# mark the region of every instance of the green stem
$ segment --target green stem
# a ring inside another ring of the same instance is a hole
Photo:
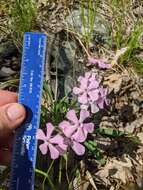
[[[38,169],[35,169],[35,171],[36,173],[44,176],[45,177],[47,177],[47,173],[44,172]]]
[[[59,171],[59,183],[61,183],[62,171],[62,157],[60,158]]]
[[[50,185],[52,189],[50,190],[56,190],[55,186],[54,185],[49,176],[48,174],[47,177],[48,182]]]
[[[44,179],[47,178],[48,182],[50,184],[51,187],[51,190],[56,190],[53,183],[52,182],[48,174],[49,174],[42,171],[41,170],[35,169],[35,171],[37,174],[43,175],[45,178]],[[51,164],[50,167],[49,167],[48,172],[50,171],[51,168]],[[51,163],[52,164],[52,163]]]
[[[45,182],[47,178],[48,180],[50,184],[50,185],[54,187],[54,186],[48,174],[49,174],[50,171],[54,163],[54,161],[53,159],[46,173],[46,177],[45,175],[42,185],[42,189],[44,190],[45,186]]]

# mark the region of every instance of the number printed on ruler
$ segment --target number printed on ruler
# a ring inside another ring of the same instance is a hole
[[[19,103],[23,104],[27,111],[27,117],[21,127],[16,130],[14,147],[12,163],[11,179],[10,184],[10,190],[34,190],[34,171],[36,160],[37,141],[36,140],[36,130],[39,128],[40,118],[41,99],[43,84],[44,68],[46,49],[46,42],[47,38],[45,34],[29,32],[24,34],[23,51],[21,69],[20,81],[19,92]]]

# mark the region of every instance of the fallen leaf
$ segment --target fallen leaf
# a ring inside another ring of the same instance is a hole
[[[108,185],[110,185],[110,181],[109,178],[116,179],[120,180],[122,183],[126,184],[129,180],[134,179],[133,174],[132,176],[131,170],[133,166],[131,161],[125,154],[123,158],[124,160],[125,161],[119,160],[118,160],[115,158],[112,159],[108,161],[104,168],[103,168],[98,172],[95,174],[97,175]]]
[[[122,79],[121,75],[120,75],[116,73],[115,73],[113,74],[112,74],[106,78],[105,77],[105,82],[103,83],[109,87],[109,93],[112,91],[114,91],[114,93],[120,92],[119,91],[121,88],[122,83]]]

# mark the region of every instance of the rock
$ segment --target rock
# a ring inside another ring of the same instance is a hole
[[[8,77],[13,74],[15,74],[15,73],[11,68],[7,67],[2,67],[0,71],[0,78]]]
[[[67,16],[66,20],[69,26],[73,28],[75,32],[82,34],[82,35],[85,34],[85,31],[89,31],[90,26],[87,24],[85,27],[83,24],[83,19],[81,15],[81,11],[79,10],[73,10],[70,15]],[[94,39],[98,38],[98,36],[104,40],[105,42],[109,41],[109,29],[107,24],[103,17],[102,17],[98,15],[96,15],[95,20],[95,22],[93,28],[93,34],[92,39]],[[87,20],[88,16],[88,11],[87,9],[83,10],[85,11],[85,17]]]
[[[60,68],[62,67],[65,72],[67,72],[70,68],[70,67],[73,62],[75,56],[76,44],[73,42],[65,41],[65,42],[61,48],[59,50],[59,65],[61,62]]]
[[[2,43],[0,46],[0,59],[7,59],[14,55],[18,53],[18,51],[16,47],[11,41],[9,41]]]
[[[51,62],[51,68],[55,68],[59,69],[64,72],[68,72],[70,66],[73,61],[75,55],[75,51],[76,47],[74,42],[70,42],[65,40],[63,43],[58,42],[58,40],[56,39],[54,44],[52,48],[51,54],[50,56],[52,57]],[[60,39],[60,36],[59,37]]]
[[[54,45],[53,44],[53,49],[51,52],[51,61],[50,66],[52,70],[56,72],[56,69],[57,67],[58,77],[59,94],[60,92],[59,96],[61,97],[66,95],[73,90],[72,89],[72,88],[75,82],[75,77],[78,77],[81,73],[83,69],[83,65],[82,64],[78,64],[78,60],[77,63],[74,63],[76,50],[76,46],[75,42],[71,41],[67,39],[63,39],[61,43],[58,43],[56,38],[56,41]],[[62,36],[58,37],[61,39],[64,37]],[[55,74],[56,76],[56,73]]]

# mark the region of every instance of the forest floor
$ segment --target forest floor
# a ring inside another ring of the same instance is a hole
[[[95,133],[90,135],[89,139],[93,139],[97,146],[91,154],[91,152],[82,157],[72,156],[71,160],[66,169],[68,174],[77,165],[75,173],[72,172],[73,177],[69,175],[70,185],[68,179],[63,180],[56,189],[70,190],[143,190],[143,74],[143,4],[142,0],[129,0],[125,1],[121,0],[50,0],[38,0],[34,2],[31,0],[24,0],[18,1],[14,0],[8,1],[1,0],[0,5],[0,89],[4,89],[18,92],[20,72],[22,45],[22,39],[24,31],[35,31],[47,33],[48,39],[45,78],[52,91],[54,102],[58,102],[63,98],[69,95],[73,87],[76,83],[75,80],[86,71],[90,70],[96,73],[102,78],[102,84],[108,88],[108,97],[110,100],[110,104],[96,114],[93,119],[97,129]],[[10,171],[10,167],[5,167],[0,174],[1,190],[6,189],[9,182],[8,178]],[[90,65],[90,58],[99,60],[103,60],[112,66],[109,70],[98,69],[96,63]],[[48,181],[44,187],[39,185],[43,179],[36,177],[35,188],[41,190],[47,189]],[[40,165],[41,170],[45,171],[45,161]],[[63,172],[65,172],[65,167],[63,166]]]

